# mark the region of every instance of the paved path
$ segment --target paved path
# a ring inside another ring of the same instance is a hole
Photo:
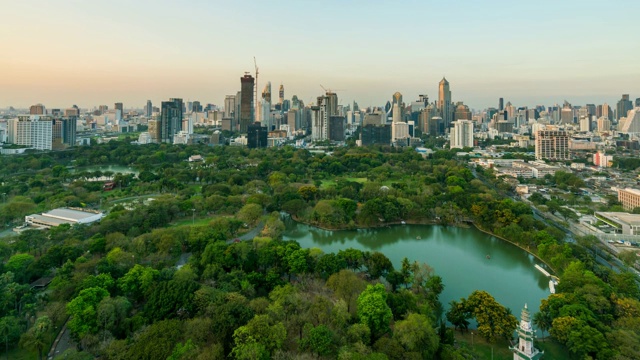
[[[53,344],[48,354],[47,359],[49,360],[53,359],[67,350],[71,348],[75,348],[77,346],[70,337],[70,332],[67,327],[65,322],[61,330]]]

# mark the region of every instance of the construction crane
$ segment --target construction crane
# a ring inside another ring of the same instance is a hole
[[[258,84],[258,77],[259,71],[256,60],[255,56],[254,55],[255,76],[254,100],[255,110],[255,121],[258,122],[260,121],[260,111],[258,100],[258,93],[259,89]]]
[[[327,93],[335,93],[335,91],[345,91],[347,90],[339,89],[326,89],[321,83],[320,86],[325,92],[325,93],[329,94]]]

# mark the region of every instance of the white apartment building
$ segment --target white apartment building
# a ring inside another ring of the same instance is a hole
[[[474,147],[473,139],[474,123],[470,120],[460,120],[453,122],[454,126],[451,133],[450,146],[451,149],[455,148]]]

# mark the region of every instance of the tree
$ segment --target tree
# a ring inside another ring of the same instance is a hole
[[[623,261],[627,266],[633,266],[635,263],[639,258],[636,254],[636,251],[630,250],[624,250],[618,254],[619,259]]]
[[[118,286],[123,293],[127,295],[132,296],[134,300],[140,300],[154,282],[159,276],[159,271],[152,268],[136,264],[133,268],[128,271],[125,275],[118,280]]]
[[[97,287],[82,290],[77,297],[67,304],[67,313],[72,317],[69,321],[67,326],[77,338],[81,338],[88,334],[93,334],[98,331],[97,314],[97,307],[101,300],[109,296],[109,293],[104,289]]]
[[[181,322],[177,320],[163,320],[155,323],[149,326],[141,332],[127,352],[124,358],[129,359],[167,359],[172,353],[176,343],[180,342],[183,337],[183,326]]]
[[[12,272],[15,276],[16,281],[21,283],[29,280],[29,275],[27,270],[34,261],[34,256],[27,254],[16,254],[9,259],[5,265],[5,270]]]
[[[478,332],[489,341],[492,342],[500,338],[509,338],[517,326],[518,322],[516,318],[509,311],[509,310],[497,302],[490,294],[485,291],[480,291],[476,290],[470,295],[465,304],[468,310],[470,310],[478,324]]]
[[[393,316],[391,310],[386,302],[387,296],[385,288],[382,284],[376,284],[375,286],[369,285],[367,287],[358,297],[358,317],[360,322],[368,326],[371,330],[373,339],[377,339],[389,331],[389,323]]]
[[[261,205],[249,203],[243,206],[237,214],[237,218],[247,224],[252,225],[259,219],[263,212]]]
[[[255,343],[259,344],[258,348],[262,347],[270,354],[281,348],[286,339],[287,333],[285,328],[281,321],[272,324],[272,322],[268,315],[257,315],[244,326],[239,327],[233,334],[235,344],[234,353],[239,352],[244,352],[246,346],[255,347]]]
[[[42,316],[36,320],[35,325],[28,330],[21,338],[20,343],[22,347],[35,349],[37,351],[39,360],[43,360],[43,351],[44,347],[48,345],[47,336],[49,331],[51,327],[51,322],[47,316]]]
[[[347,309],[350,313],[356,310],[356,301],[359,295],[366,287],[367,283],[352,271],[346,269],[330,276],[325,285],[332,290],[340,298],[344,300],[347,305]]]
[[[0,319],[0,341],[3,341],[5,344],[5,353],[8,357],[9,344],[15,344],[20,338],[21,330],[19,321],[17,317],[11,316],[5,316]]]
[[[309,350],[313,353],[317,354],[318,357],[323,356],[328,356],[334,352],[333,332],[325,325],[320,325],[315,327],[307,322],[304,328],[305,335],[300,343],[300,347],[305,350]]]
[[[459,329],[463,331],[467,330],[470,323],[467,319],[471,318],[472,315],[468,308],[466,304],[466,299],[462,298],[459,302],[452,300],[449,304],[449,309],[446,313],[446,317],[449,322],[453,324],[455,329]]]
[[[386,276],[389,272],[393,271],[393,266],[390,260],[383,254],[379,252],[374,252],[365,260],[365,264],[370,278],[375,280],[382,276]]]
[[[433,358],[438,348],[439,342],[439,338],[428,317],[420,314],[410,313],[405,320],[398,321],[395,325],[394,332],[394,336],[408,351],[421,353],[423,358],[428,359]]]
[[[541,311],[540,311],[533,316],[533,322],[536,327],[542,331],[543,337],[543,341],[544,339],[544,333],[550,329],[552,324],[552,320],[550,313],[547,311],[542,311],[542,308]]]

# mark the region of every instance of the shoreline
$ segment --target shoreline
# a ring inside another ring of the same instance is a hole
[[[399,225],[427,225],[452,226],[460,228],[472,228],[465,222],[449,225],[440,224],[434,221],[405,221],[405,223],[397,222],[386,223],[379,225],[374,225],[366,227],[357,227],[352,229],[346,228],[330,228],[316,225],[299,220],[289,214],[290,219],[298,223],[313,227],[327,231],[352,231],[374,229]],[[552,276],[557,276],[557,272],[554,267],[553,267],[533,252],[514,242],[480,227],[474,222],[470,222],[474,228],[486,234],[497,238],[515,246],[535,257],[539,261],[546,266],[553,272]]]

